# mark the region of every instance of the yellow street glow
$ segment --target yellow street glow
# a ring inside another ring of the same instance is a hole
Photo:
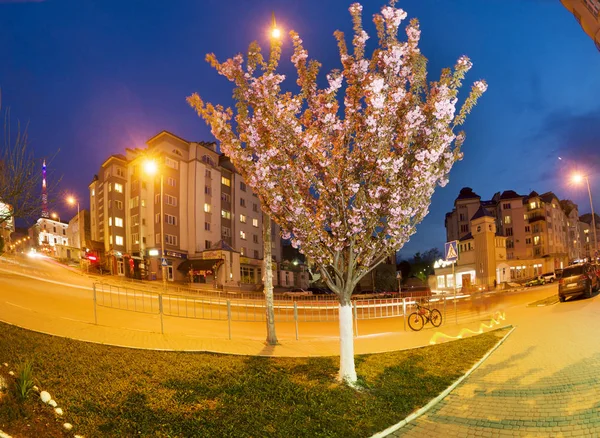
[[[149,175],[154,175],[156,174],[158,170],[158,166],[155,160],[146,160],[143,164],[144,171]]]
[[[76,201],[74,197],[73,196],[69,196],[67,199],[67,202],[72,205],[74,205]]]
[[[273,28],[271,32],[271,36],[276,39],[279,39],[281,36],[281,32],[279,28],[275,27],[276,28]]]
[[[572,177],[572,181],[577,184],[581,183],[582,182],[584,178],[581,174],[577,173],[575,173]]]

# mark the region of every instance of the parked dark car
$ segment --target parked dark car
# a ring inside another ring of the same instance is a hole
[[[335,293],[328,288],[320,287],[310,287],[309,286],[308,291],[312,292],[313,295],[332,295]]]
[[[559,280],[558,298],[560,302],[564,302],[566,297],[579,295],[583,294],[587,297],[592,297],[593,291],[598,289],[600,285],[596,267],[589,263],[584,263],[565,267]]]
[[[403,297],[431,297],[432,295],[431,288],[427,284],[427,283],[421,280],[416,277],[409,277],[406,281],[402,286],[400,296]]]
[[[526,282],[525,285],[525,287],[530,287],[534,286],[543,285],[546,283],[545,279],[541,276],[539,276],[535,278]]]

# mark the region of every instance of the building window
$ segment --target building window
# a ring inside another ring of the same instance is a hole
[[[252,225],[255,227],[258,227],[258,219],[254,218],[252,221]]]
[[[469,231],[469,226],[468,224],[464,224],[460,226],[461,233],[465,233]]]
[[[465,221],[466,219],[465,214],[461,213],[459,215],[459,220],[461,221]]]
[[[525,226],[525,232],[528,233],[532,230],[531,229],[530,226]]]
[[[244,198],[240,198],[240,206],[242,207],[246,207],[246,203]]]
[[[109,217],[108,224],[110,226],[112,226],[112,217]]]
[[[116,237],[115,235],[115,241],[116,245],[121,246],[123,245],[123,236],[121,236],[117,235]]]
[[[258,236],[257,234],[253,234],[253,242],[255,243],[259,243]]]
[[[511,209],[511,204],[509,203],[504,203],[503,205],[503,209]]]
[[[158,245],[160,244],[160,233],[156,233],[155,236],[155,244]]]
[[[205,240],[205,249],[210,249],[212,245],[212,242],[209,240]]]
[[[231,229],[228,227],[222,226],[222,237],[231,237]]]
[[[240,222],[242,223],[246,223],[246,216],[242,214],[240,214]]]
[[[514,241],[512,239],[508,239],[507,241],[506,239],[506,248],[511,249],[515,248],[514,247]]]
[[[139,216],[136,214],[131,216],[131,225],[134,226],[139,225]]]
[[[244,182],[240,181],[240,190],[244,192],[246,192],[246,184]]]
[[[512,223],[512,219],[510,215],[508,215],[504,217],[504,223],[506,224],[510,224]]]
[[[253,203],[253,210],[254,212],[258,212],[258,205],[257,203]]]
[[[122,168],[118,167],[116,169],[116,175],[123,178],[125,177],[125,172]],[[116,184],[115,186],[115,191],[116,189]]]
[[[141,200],[141,205],[142,207],[146,207],[146,204],[144,199]]]
[[[246,234],[245,232],[241,230],[240,233],[240,237],[242,240],[246,240]]]
[[[119,193],[123,193],[123,185],[118,183],[115,183],[114,187],[115,191]]]
[[[177,198],[173,196],[166,194],[165,197],[165,201],[166,205],[173,206],[177,206]]]
[[[205,194],[207,195],[211,195],[211,187],[209,186],[205,186],[204,191]]]
[[[171,177],[168,177],[167,180],[167,184],[172,187],[176,187],[176,179]]]
[[[123,227],[123,219],[119,217],[115,217],[115,226],[118,227]]]
[[[210,179],[211,179],[211,170],[207,169],[205,169],[205,178]]]
[[[225,193],[221,193],[221,200],[224,202],[230,203],[231,201],[231,196],[229,194]]]
[[[211,205],[207,203],[205,203],[204,206],[204,212],[209,213],[211,212]]]
[[[113,243],[113,238],[112,234],[110,235],[109,236],[109,244],[112,245]]]
[[[254,257],[255,259],[259,259],[259,252],[258,250],[254,250]]]
[[[535,245],[539,245],[540,243],[540,236],[534,236],[533,240],[534,244]]]
[[[210,231],[210,224],[209,222],[205,222],[205,231]]]
[[[506,236],[513,236],[513,231],[512,227],[509,227],[505,229],[506,233]]]
[[[166,214],[165,215],[165,223],[176,226],[177,224],[177,217],[172,215]]]
[[[95,196],[95,189],[92,189],[91,192],[91,196]]]
[[[229,219],[231,218],[231,214],[230,212],[226,210],[222,210],[221,212],[222,218]]]
[[[129,202],[130,206],[130,209],[135,208],[137,208],[139,205],[139,196],[134,196],[136,197],[131,198]]]
[[[221,180],[222,184],[228,187],[232,186],[231,185],[231,181],[230,179],[225,177],[226,176],[222,176]]]
[[[168,157],[166,157],[165,160],[165,165],[173,169],[177,170],[179,162]]]
[[[123,210],[123,202],[118,200],[115,200],[115,208],[118,210]]]
[[[112,192],[112,183],[109,183],[108,186],[108,191],[111,192]]]
[[[525,244],[529,244],[527,245],[531,244],[532,240],[531,238],[526,238],[525,242],[527,243]]]
[[[165,244],[171,245],[172,246],[176,246],[177,244],[177,236],[168,234],[165,234]]]
[[[137,233],[132,233],[132,244],[139,244],[139,234]]]

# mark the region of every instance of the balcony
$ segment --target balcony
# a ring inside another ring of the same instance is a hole
[[[530,224],[538,221],[544,221],[546,220],[546,216],[542,214],[533,214],[529,216],[529,222]]]

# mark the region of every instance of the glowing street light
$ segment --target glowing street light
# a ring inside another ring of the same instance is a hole
[[[272,38],[275,39],[280,39],[281,37],[281,31],[277,26],[274,12],[272,12],[272,16],[271,31],[270,33]]]
[[[572,181],[576,184],[581,184],[585,180],[587,186],[590,204],[591,210],[592,220],[592,224],[594,243],[594,253],[593,258],[595,259],[597,255],[597,241],[595,217],[591,192],[588,175],[583,175],[580,173],[576,173],[572,175]]]
[[[82,231],[80,221],[80,206],[79,202],[75,197],[71,195],[66,198],[68,204],[73,206],[77,205],[77,213],[78,235],[78,247],[80,251],[81,249],[81,235]],[[80,253],[80,257],[81,259],[81,255]]]
[[[57,213],[53,212],[52,214],[51,212],[51,218],[58,221],[59,223],[60,221],[60,217]]]
[[[163,266],[163,260],[165,256],[164,243],[165,239],[164,232],[164,217],[163,208],[164,200],[163,202],[164,192],[164,176],[163,172],[160,172],[160,224],[161,246],[161,253],[160,258],[163,288],[166,289],[166,266]],[[143,166],[144,172],[150,176],[156,175],[159,171],[159,167],[157,161],[149,159],[143,162]],[[142,239],[143,242],[143,236]]]

